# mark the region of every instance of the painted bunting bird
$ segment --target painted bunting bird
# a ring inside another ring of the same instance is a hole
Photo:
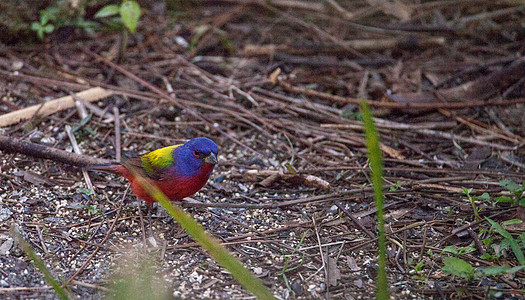
[[[92,165],[85,167],[89,170],[105,171],[123,176],[131,182],[131,188],[136,196],[146,201],[149,208],[155,201],[143,188],[127,166],[132,168],[145,178],[150,179],[171,201],[181,200],[186,197],[193,195],[205,185],[214,167],[217,163],[218,146],[211,140],[204,137],[199,137],[191,140],[184,144],[170,146],[155,150],[139,157],[124,160],[122,164],[114,164]]]

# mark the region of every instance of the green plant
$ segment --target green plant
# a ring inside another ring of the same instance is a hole
[[[104,217],[104,215],[102,211],[95,205],[85,205],[81,207],[85,209],[86,209],[90,214],[97,215]],[[89,191],[91,191],[90,188]]]
[[[35,31],[39,39],[43,40],[46,34],[49,34],[58,29],[65,26],[72,26],[82,29],[89,34],[93,33],[95,28],[99,26],[97,22],[87,21],[83,18],[84,11],[83,7],[78,9],[70,14],[67,10],[70,8],[62,3],[56,3],[39,12],[40,16],[39,21],[32,23],[30,29]]]
[[[424,265],[423,261],[418,262],[413,268],[413,271],[410,273],[414,273],[414,275],[412,275],[412,278],[418,280],[424,280],[428,278],[428,277],[424,275],[423,270]]]
[[[95,18],[102,18],[114,16],[119,15],[116,19],[117,21],[120,20],[123,24],[129,31],[129,32],[134,33],[141,14],[141,9],[139,4],[135,1],[129,1],[125,0],[119,5],[107,5],[102,8],[95,14]]]
[[[379,255],[377,281],[377,299],[384,300],[389,299],[388,285],[386,273],[386,240],[384,224],[384,203],[382,186],[383,176],[383,172],[381,152],[379,146],[379,138],[372,116],[370,109],[366,101],[360,101],[360,113],[364,123],[366,142],[370,164],[373,189],[377,212],[378,232],[378,249]]]
[[[503,238],[500,244],[500,251],[509,245],[512,250],[520,265],[525,265],[525,257],[523,251],[518,242],[514,239],[510,233],[506,230],[498,223],[494,221],[489,218],[485,217],[485,218],[491,225],[490,230],[496,230]]]
[[[525,198],[523,198],[523,194],[525,190],[525,182],[524,182],[520,185],[510,180],[505,179],[505,180],[498,181],[500,185],[512,193],[514,197],[505,196],[495,197],[496,203],[510,203],[513,205],[519,204],[521,206],[525,206]]]
[[[447,252],[457,256],[470,253],[476,251],[476,249],[470,246],[458,248],[457,246],[453,245],[445,247],[442,251],[445,252]]]
[[[395,185],[390,187],[389,191],[394,192],[392,191],[396,191],[402,187],[401,184],[402,183],[398,180]]]
[[[85,125],[91,120],[92,116],[92,114],[90,114],[84,118],[78,123],[69,124],[71,127],[71,133],[73,133],[78,140],[82,140],[85,136],[89,134],[93,135],[96,134],[96,131]]]
[[[301,262],[296,266],[288,269],[288,265],[290,261],[290,256],[293,256],[298,249],[299,249],[303,242],[308,232],[309,231],[307,231],[302,234],[300,241],[289,256],[285,256],[284,252],[282,253],[284,262],[283,269],[282,267],[281,274],[282,276],[286,286],[287,286],[288,290],[292,292],[295,297],[295,293],[290,286],[287,278],[286,273],[295,269],[299,267],[303,263],[304,259],[304,253],[301,258]]]
[[[469,263],[462,259],[455,257],[444,257],[444,266],[442,267],[442,271],[455,276],[463,278],[469,281],[480,279],[480,278],[490,276],[495,276],[503,274],[511,274],[521,270],[525,268],[525,265],[517,266],[516,267],[498,266],[481,267],[475,268]]]
[[[83,188],[79,188],[78,187],[77,192],[81,193],[83,197],[87,200],[89,200],[91,196],[92,197],[95,196],[95,192],[91,189]]]
[[[481,219],[479,215],[479,211],[481,211],[481,207],[479,210],[476,206],[475,201],[479,199],[487,200],[490,198],[489,194],[485,193],[480,196],[476,197],[471,195],[471,193],[473,189],[472,188],[468,189],[464,187],[462,187],[462,190],[463,192],[467,197],[472,207],[476,222],[477,221],[481,220]]]
[[[462,259],[455,257],[444,257],[444,266],[442,267],[442,271],[452,275],[460,277],[466,279],[470,281],[474,279],[474,273],[475,269],[472,265]]]
[[[340,115],[342,118],[346,118],[346,119],[362,121],[362,118],[359,112],[356,112],[350,109],[344,109],[346,110],[341,110]]]
[[[54,25],[49,22],[52,21],[56,21],[56,17],[57,9],[53,7],[49,7],[49,8],[40,11],[40,20],[37,22],[33,22],[31,25],[31,30],[35,31],[36,32],[39,39],[42,40],[44,39],[44,35],[50,33],[54,31],[55,27]]]

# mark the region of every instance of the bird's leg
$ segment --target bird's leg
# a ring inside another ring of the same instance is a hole
[[[151,214],[152,214],[153,207],[153,203],[151,203],[147,202],[146,205],[148,214],[149,230],[149,236],[152,237],[153,237],[152,222]]]
[[[143,216],[141,208],[142,201],[139,199],[137,199],[137,206],[139,213],[140,222],[142,231],[143,243],[145,247],[146,244],[146,237],[144,223]]]

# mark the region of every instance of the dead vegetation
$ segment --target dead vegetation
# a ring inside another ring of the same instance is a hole
[[[52,36],[47,44],[0,47],[0,106],[3,135],[73,152],[68,126],[83,155],[113,160],[122,154],[134,155],[203,135],[214,139],[220,147],[219,164],[206,187],[182,205],[281,298],[373,298],[376,269],[376,229],[362,124],[358,112],[358,101],[365,98],[374,109],[384,155],[388,249],[388,273],[391,294],[398,298],[488,298],[499,295],[510,300],[523,297],[524,271],[472,279],[443,272],[446,246],[457,246],[457,256],[476,267],[521,265],[511,250],[499,243],[504,239],[490,228],[484,217],[500,222],[523,218],[523,211],[514,205],[496,203],[495,197],[512,195],[498,183],[501,179],[524,182],[525,68],[525,6],[517,1],[325,1],[204,1],[197,7],[183,7],[176,19],[151,12],[144,15],[125,52],[120,54],[122,37],[116,32],[100,32],[93,36]],[[164,277],[172,294],[185,298],[241,299],[249,296],[159,208],[153,218],[154,239],[144,235],[144,212],[121,179],[96,173],[83,174],[78,168],[21,154],[2,152],[0,182],[0,294],[8,298],[52,298],[53,292],[9,235],[9,227],[15,223],[56,275],[80,298],[99,298],[106,289],[111,272],[128,249],[155,254],[158,273]],[[68,95],[77,106],[44,111],[42,103]],[[2,123],[8,114],[32,105],[37,109],[25,112],[24,123]],[[105,99],[90,104],[86,96],[71,94],[102,87]],[[522,244],[523,223],[504,226]],[[477,221],[469,196],[481,218]],[[87,191],[91,184],[97,194]],[[462,188],[472,188],[468,196]]]

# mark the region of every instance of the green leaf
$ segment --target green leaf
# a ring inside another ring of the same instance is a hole
[[[352,120],[357,120],[362,121],[361,117],[359,113],[360,112],[355,112],[350,109],[345,109],[347,110],[341,110],[340,115],[343,119],[344,118]]]
[[[468,247],[464,247],[460,248],[460,254],[467,254],[475,251],[477,250],[473,247],[467,246]]]
[[[442,267],[442,271],[452,275],[454,275],[462,278],[469,279],[469,280],[473,278],[474,271],[474,267],[467,262],[462,259],[455,257],[446,257],[444,260],[444,266]]]
[[[482,200],[490,200],[490,196],[489,194],[485,192],[485,194],[484,192],[481,196],[477,197]]]
[[[97,12],[94,16],[96,18],[101,18],[115,15],[119,13],[120,7],[116,5],[106,5]]]
[[[80,121],[79,126],[82,127],[87,124],[92,117],[92,114],[88,114],[87,116]]]
[[[470,192],[471,193],[473,189],[472,188],[468,189],[464,187],[461,187],[464,194],[468,196],[470,196]]]
[[[45,10],[41,10],[40,13],[40,23],[41,25],[45,25],[49,20],[50,18],[50,14]]]
[[[455,255],[459,255],[459,251],[457,247],[454,245],[450,245],[452,246],[448,246],[443,249],[442,252],[446,252],[451,253]]]
[[[525,232],[523,233],[521,233],[518,238],[521,242],[525,242]]]
[[[523,187],[520,185],[510,180],[506,179],[502,180],[500,180],[499,183],[501,186],[510,191],[513,192],[523,191]]]
[[[298,174],[297,173],[296,169],[294,167],[291,163],[287,162],[285,163],[285,167],[287,171],[287,173],[294,175]]]
[[[508,274],[514,273],[521,270],[525,268],[525,266],[518,266],[511,268],[510,268],[506,266],[490,266],[488,267],[479,269],[479,272],[481,276],[493,276],[507,273]]]
[[[58,20],[57,19],[58,9],[57,7],[48,7],[47,9],[43,10],[40,11],[40,22],[42,25],[46,24],[49,20],[54,21]]]
[[[134,33],[136,28],[137,23],[140,17],[140,6],[137,2],[133,1],[126,1],[121,5],[120,9],[120,13],[122,20],[124,24],[128,29],[131,33]]]
[[[54,25],[50,24],[45,25],[43,28],[42,28],[45,33],[51,33],[54,29]]]
[[[421,260],[414,268],[414,269],[416,272],[420,272],[423,268],[424,264]]]
[[[38,22],[33,22],[31,25],[31,30],[35,31],[39,31],[41,28],[41,24]]]
[[[235,48],[231,41],[225,36],[223,35],[219,37],[219,40],[223,46],[228,52],[230,54],[234,53],[235,52]]]
[[[481,259],[486,260],[490,260],[494,257],[489,253],[487,252],[483,254],[480,257]]]
[[[502,222],[502,225],[505,226],[515,224],[521,224],[523,221],[520,219],[512,219],[510,220],[509,220]]]
[[[83,194],[87,196],[94,196],[95,194],[93,190],[92,189],[82,188],[78,188],[77,191],[78,192]]]
[[[519,201],[519,206],[525,206],[525,198],[521,198]]]
[[[502,252],[506,250],[510,247],[510,240],[508,239],[502,239],[499,245],[498,255],[502,256],[500,255],[504,254]]]
[[[514,201],[515,200],[510,197],[506,196],[495,197],[496,203],[513,203]]]
[[[525,257],[523,252],[519,245],[509,232],[502,227],[501,225],[487,217],[484,218],[491,224],[492,228],[496,229],[496,231],[506,239],[508,239],[508,241],[514,253],[520,264],[521,265],[525,265]]]

